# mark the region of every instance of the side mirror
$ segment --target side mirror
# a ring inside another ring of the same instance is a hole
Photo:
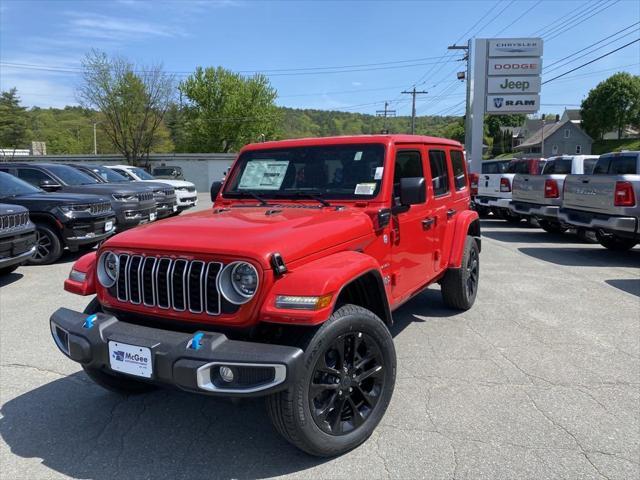
[[[222,187],[222,182],[218,181],[214,181],[211,185],[210,192],[211,197],[211,201],[215,203],[215,201]]]
[[[45,180],[47,179],[40,181],[39,185],[43,190],[48,191],[54,191],[60,189],[62,186],[58,183],[52,180]]]
[[[409,177],[409,178],[400,178],[400,201],[401,205],[406,206],[417,204],[421,204],[426,202],[426,186],[424,177]]]

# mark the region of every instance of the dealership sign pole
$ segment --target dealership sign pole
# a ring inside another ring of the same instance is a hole
[[[471,141],[466,145],[468,158],[471,160],[471,172],[480,172],[482,159],[484,119],[485,114],[503,115],[508,114],[528,114],[538,112],[540,105],[540,98],[543,42],[541,38],[515,38],[511,39],[475,39],[475,56],[472,86],[470,116],[467,126],[470,124]]]

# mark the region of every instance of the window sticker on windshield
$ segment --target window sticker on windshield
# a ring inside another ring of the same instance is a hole
[[[358,151],[355,153],[354,160],[355,161],[360,161],[362,158],[363,153],[362,151]]]
[[[372,195],[375,191],[377,184],[375,183],[359,183],[361,184],[357,184],[355,190],[354,194],[357,195]]]
[[[378,180],[382,179],[384,168],[385,167],[376,167],[374,176],[374,180]]]
[[[246,165],[238,186],[239,190],[247,189],[272,190],[279,190],[282,184],[289,164],[288,160],[284,161],[274,160],[251,160]]]

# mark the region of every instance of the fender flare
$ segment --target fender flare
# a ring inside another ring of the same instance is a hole
[[[390,325],[391,316],[381,270],[379,265],[374,258],[356,251],[342,251],[308,263],[292,270],[281,277],[276,278],[270,289],[263,298],[260,314],[260,320],[264,322],[304,325],[312,326],[320,324],[327,320],[334,311],[337,301],[345,287],[364,276],[371,275],[375,280],[384,308],[384,315],[381,319]],[[277,295],[308,296],[319,296],[332,295],[331,301],[326,307],[316,310],[279,309],[274,305]]]
[[[470,234],[476,241],[480,250],[481,246],[481,235],[479,215],[476,211],[470,210],[466,210],[457,215],[449,262],[449,268],[460,268],[464,252],[466,237]]]
[[[64,290],[78,295],[85,296],[96,294],[96,270],[97,252],[93,251],[86,254],[81,257],[73,264],[72,269],[79,272],[85,273],[85,280],[81,282],[68,278],[64,282]]]

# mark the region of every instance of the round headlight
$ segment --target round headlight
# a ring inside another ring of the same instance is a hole
[[[100,284],[106,288],[110,288],[116,283],[119,269],[119,257],[112,252],[106,251],[101,254],[98,263],[97,274]]]
[[[258,273],[254,266],[246,262],[234,262],[229,264],[223,269],[218,278],[218,284],[219,290],[226,300],[234,304],[238,305],[246,303],[255,295],[258,285]]]

